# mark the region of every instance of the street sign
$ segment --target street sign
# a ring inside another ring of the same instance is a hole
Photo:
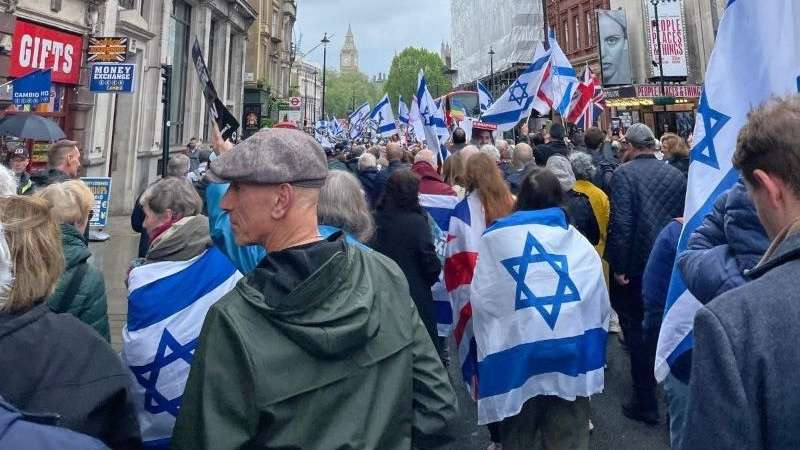
[[[293,108],[300,108],[302,101],[301,97],[297,96],[294,96],[289,98],[289,106]]]
[[[81,177],[82,181],[86,184],[94,195],[95,201],[91,208],[92,212],[92,217],[89,223],[90,227],[96,227],[100,228],[107,227],[109,206],[111,195],[111,187],[112,179],[109,177]]]
[[[136,68],[135,64],[96,63],[91,66],[90,89],[91,92],[105,93],[132,93],[133,91]]]
[[[129,45],[129,38],[125,37],[90,37],[87,55],[87,62],[108,62],[123,63],[127,60],[127,56]]]
[[[15,105],[34,105],[42,103],[49,103],[50,99],[51,79],[51,69],[38,69],[21,78],[12,81],[13,95],[13,101]]]

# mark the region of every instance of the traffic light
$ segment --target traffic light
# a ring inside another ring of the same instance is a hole
[[[171,92],[171,87],[172,65],[162,64],[161,67],[162,91],[161,104],[168,104]]]

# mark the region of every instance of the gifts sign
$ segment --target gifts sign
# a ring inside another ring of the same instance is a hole
[[[224,140],[236,140],[239,123],[219,98],[211,80],[211,78],[203,58],[201,49],[198,41],[196,38],[192,50],[192,59],[199,78],[209,112],[216,123],[221,133]]]

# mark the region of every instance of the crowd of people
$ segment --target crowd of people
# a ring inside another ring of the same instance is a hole
[[[681,237],[689,167],[688,142],[669,132],[658,140],[649,126],[637,123],[613,138],[597,127],[575,132],[555,121],[537,133],[523,133],[516,142],[484,135],[469,141],[463,129],[452,129],[446,160],[420,142],[408,146],[396,139],[367,145],[342,143],[324,150],[311,135],[292,129],[264,129],[234,146],[213,129],[210,155],[195,141],[168,162],[168,174],[139,194],[130,223],[143,239],[127,274],[128,306],[121,357],[111,349],[104,275],[91,264],[86,235],[94,198],[80,178],[80,154],[75,142],[61,140],[51,146],[46,170],[30,175],[26,149],[13,148],[0,172],[0,380],[0,448],[226,449],[243,448],[433,448],[453,440],[449,425],[459,409],[447,366],[455,364],[478,408],[477,423],[489,426],[492,449],[588,448],[591,426],[590,397],[603,391],[608,333],[617,333],[630,358],[631,391],[621,414],[652,426],[661,422],[654,371],[655,350],[674,266],[692,294],[705,305],[695,320],[695,350],[683,354],[664,383],[671,448],[793,448],[798,444],[798,397],[788,380],[800,363],[794,340],[798,307],[791,303],[798,263],[800,202],[800,97],[774,100],[752,112],[740,134],[733,162],[743,177],[734,188],[721,194],[694,234]],[[679,239],[685,239],[687,251],[677,252]]]

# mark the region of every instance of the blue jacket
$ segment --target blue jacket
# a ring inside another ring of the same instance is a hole
[[[678,243],[682,229],[682,225],[678,220],[673,220],[658,235],[652,249],[643,275],[642,294],[645,309],[644,320],[644,328],[647,333],[653,333],[657,335],[660,329],[671,277],[675,261]]]
[[[93,438],[62,427],[54,426],[58,419],[58,415],[30,415],[19,411],[0,397],[0,448],[7,449],[56,450],[104,450],[109,449],[103,443]]]
[[[230,184],[209,184],[205,191],[211,238],[216,246],[230,259],[233,264],[243,275],[252,271],[266,255],[266,249],[258,245],[238,246],[235,241],[228,214],[220,206],[222,199]],[[320,224],[319,231],[324,239],[340,230],[335,227]],[[346,241],[359,247],[366,248],[351,235],[346,234]]]
[[[745,271],[754,268],[767,249],[770,243],[758,218],[752,202],[748,196],[744,185],[741,181],[717,199],[712,210],[689,238],[687,250],[681,253],[678,259],[678,264],[689,291],[704,305],[721,294],[741,285],[747,281],[744,275]]]

